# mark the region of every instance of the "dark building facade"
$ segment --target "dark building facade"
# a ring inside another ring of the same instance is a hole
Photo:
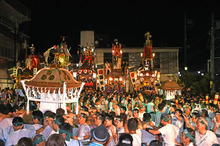
[[[31,11],[21,3],[17,0],[0,0],[0,75],[0,84],[2,88],[9,86],[10,88],[11,82],[8,73],[7,69],[8,69],[16,65],[16,63],[20,56],[25,56],[25,49],[26,44],[28,44],[30,38],[27,32],[28,32],[30,21],[31,15]]]

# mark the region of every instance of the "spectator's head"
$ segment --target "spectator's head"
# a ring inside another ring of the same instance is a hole
[[[212,146],[220,146],[220,144],[216,143],[217,144],[212,144]]]
[[[152,140],[149,145],[150,146],[162,146],[162,143],[158,140]]]
[[[95,114],[97,110],[95,106],[93,104],[93,107],[92,105],[89,111],[89,112],[91,116],[95,115]]]
[[[105,144],[108,140],[110,136],[108,132],[108,131],[103,124],[99,126],[98,127],[91,130],[90,132],[91,134],[90,133],[92,140],[92,142],[95,142],[101,144]]]
[[[216,112],[215,115],[216,121],[219,122],[220,120],[220,112]]]
[[[5,146],[5,144],[4,140],[0,139],[0,146]]]
[[[82,125],[86,122],[87,118],[87,115],[85,113],[81,113],[79,116],[78,121],[79,119],[79,124]]]
[[[114,120],[114,119],[112,115],[106,114],[105,119],[104,125],[107,127],[111,126],[112,124],[113,126]]]
[[[95,125],[98,126],[99,126],[104,123],[105,119],[105,116],[104,115],[99,113],[100,112],[96,112],[95,116],[96,115],[95,121]]]
[[[43,135],[39,134],[38,134],[34,136],[33,141],[33,146],[43,146],[47,143],[46,142],[44,138]]]
[[[120,128],[119,129],[123,127],[124,125],[124,118],[121,116],[117,116],[114,121],[116,128]]]
[[[12,124],[12,125],[15,131],[16,131],[23,128],[24,124],[23,119],[20,117],[15,117],[14,119],[13,117]]]
[[[145,107],[142,103],[139,107],[140,112],[143,113],[145,111]]]
[[[209,117],[208,112],[206,109],[203,109],[201,115],[201,116],[205,118],[208,117]]]
[[[163,110],[164,106],[164,104],[160,103],[158,106],[158,110],[161,111]]]
[[[45,111],[44,115],[44,119],[50,118],[54,119],[56,115],[55,113],[49,110],[48,110],[46,111]]]
[[[196,123],[196,130],[199,132],[205,132],[203,131],[207,130],[208,126],[208,124],[207,120],[203,117],[199,117]]]
[[[126,111],[126,107],[124,106],[123,105],[120,109],[120,113],[125,113]]]
[[[197,121],[200,116],[200,114],[198,113],[192,113],[192,122],[196,123]]]
[[[135,118],[139,118],[139,110],[135,108],[134,110],[133,108],[133,117]]]
[[[195,131],[190,128],[186,128],[188,129],[185,129],[181,136],[181,140],[180,138],[181,142],[182,143],[186,145],[188,145],[192,142],[195,143]]]
[[[136,131],[138,127],[138,120],[136,118],[132,118],[128,120],[128,126],[127,124],[129,132],[132,133],[136,133]]]
[[[119,141],[117,146],[132,146],[133,138],[131,135],[126,133],[122,133],[119,137]]]
[[[65,141],[62,135],[58,134],[52,134],[48,139],[46,143],[46,146],[64,146],[65,145]]]
[[[170,113],[171,113],[175,112],[176,108],[176,105],[171,105],[170,109]]]
[[[171,116],[169,114],[165,113],[164,112],[161,116],[161,124],[164,125],[172,123],[171,122]]]
[[[151,117],[150,113],[144,113],[143,117],[143,121],[146,122],[150,122],[151,121]]]
[[[63,116],[62,116],[59,115],[55,117],[52,123],[52,128],[54,131],[58,131],[59,130],[59,126],[64,123],[65,120],[64,120]]]
[[[33,111],[32,115],[33,123],[36,124],[41,124],[42,126],[43,122],[43,113],[41,111],[37,110],[38,111]]]
[[[73,135],[73,129],[71,125],[67,123],[63,123],[65,124],[61,124],[59,127],[59,134],[61,134],[66,141],[70,141],[70,139]]]
[[[190,115],[191,109],[191,108],[192,107],[188,106],[184,108],[184,111],[185,115],[189,116],[187,115]]]
[[[18,141],[18,142],[16,146],[33,146],[33,143],[31,138],[24,137],[22,138]]]
[[[80,109],[80,113],[84,113],[84,114],[88,115],[88,108],[85,106],[81,106]]]
[[[182,110],[180,109],[176,109],[175,111],[175,115],[182,116]]]
[[[65,110],[62,108],[58,108],[56,111],[56,115],[64,116],[63,115],[65,114]]]

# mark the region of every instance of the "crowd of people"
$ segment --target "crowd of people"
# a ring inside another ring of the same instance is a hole
[[[72,146],[82,145],[97,146],[101,145],[112,146],[170,146],[180,145],[189,146],[217,146],[220,142],[220,101],[215,104],[210,102],[206,103],[204,96],[194,96],[189,93],[184,94],[172,100],[165,100],[164,96],[160,96],[154,93],[144,94],[142,99],[137,93],[122,93],[114,92],[110,93],[99,91],[82,91],[79,100],[79,113],[75,114],[74,105],[67,104],[67,114],[62,108],[58,108],[55,113],[51,111],[40,111],[37,103],[32,101],[30,105],[31,113],[26,114],[26,100],[21,90],[5,89],[0,92],[0,145],[4,145],[9,146],[13,145],[22,146],[65,146],[63,145]]]

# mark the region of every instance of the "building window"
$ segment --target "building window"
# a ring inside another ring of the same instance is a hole
[[[129,53],[123,53],[122,56],[122,61],[124,61],[128,63],[129,63]]]
[[[160,72],[160,53],[155,53],[154,64],[154,70],[156,70]]]
[[[110,53],[104,53],[104,62],[105,64],[108,60],[109,63],[112,62],[112,54]]]

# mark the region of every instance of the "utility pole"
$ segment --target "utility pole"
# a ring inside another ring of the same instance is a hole
[[[187,25],[186,22],[187,21],[186,18],[186,11],[184,14],[184,67],[186,71],[187,63],[187,39],[186,26]]]
[[[215,38],[214,34],[215,35],[214,19],[214,14],[212,11],[211,20],[211,30],[210,37],[211,35],[210,48],[210,62],[211,60],[210,64],[210,68],[211,80],[210,82],[211,86],[210,84],[211,90],[211,94],[212,96],[215,92],[215,78],[214,80],[215,76],[215,71],[214,73],[215,69],[215,50],[214,52],[215,48],[214,43]]]

